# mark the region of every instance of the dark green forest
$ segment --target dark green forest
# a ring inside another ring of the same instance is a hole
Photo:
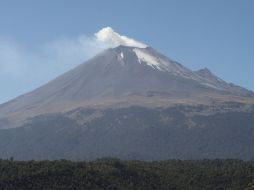
[[[148,190],[152,189],[167,190],[181,190],[186,189],[190,190],[209,189],[213,190],[217,189],[222,190],[228,189],[233,190],[242,190],[240,189],[250,190],[254,189],[254,162],[246,162],[238,160],[211,160],[189,161],[174,160],[154,162],[132,161],[123,161],[116,159],[108,158],[104,158],[89,162],[82,161],[74,162],[65,160],[51,161],[13,161],[13,159],[0,161],[0,189],[3,190],[77,190],[87,190],[91,189],[98,190],[122,190],[137,189]]]

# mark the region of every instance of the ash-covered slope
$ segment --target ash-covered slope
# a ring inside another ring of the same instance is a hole
[[[27,118],[46,113],[59,112],[63,112],[83,106],[92,106],[96,105],[113,107],[118,104],[123,104],[126,106],[136,104],[144,106],[148,105],[157,107],[162,105],[176,103],[206,103],[214,101],[240,101],[247,102],[252,100],[253,93],[245,89],[227,83],[215,76],[208,70],[192,71],[177,62],[173,61],[149,47],[145,48],[119,46],[115,48],[108,49],[74,69],[59,77],[45,85],[31,92],[0,106],[0,128],[14,127],[25,122]]]
[[[196,94],[209,91],[215,91],[219,94],[228,94],[246,96],[250,96],[250,91],[244,89],[239,87],[237,90],[232,85],[228,84],[214,75],[207,69],[202,71],[194,72],[160,54],[151,48],[141,48],[120,46],[116,48],[107,50],[69,72],[61,76],[38,89],[15,100],[15,102],[23,102],[22,106],[41,103],[68,101],[84,101],[112,97],[131,95],[144,95],[149,92],[155,92],[162,93],[167,92],[174,96],[174,92],[185,93],[192,94]]]

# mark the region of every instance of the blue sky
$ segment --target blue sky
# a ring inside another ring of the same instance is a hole
[[[112,0],[103,1],[97,0],[0,0],[0,104],[41,85],[96,54],[103,47],[94,44],[94,33],[107,26],[111,27],[117,32],[145,43],[184,65],[189,68],[195,70],[207,67],[214,73],[228,82],[232,82],[252,90],[254,90],[254,13],[254,0],[148,0],[130,0],[126,1]]]

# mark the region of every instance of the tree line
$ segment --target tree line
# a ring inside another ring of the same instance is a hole
[[[165,190],[184,190],[182,189],[195,190],[203,189],[210,190],[219,189],[241,190],[239,189],[254,190],[254,162],[249,162],[238,160],[206,160],[190,161],[174,160],[149,162],[141,161],[124,161],[112,158],[103,158],[97,160],[88,162],[84,161],[79,161],[75,162],[66,160],[48,161],[14,161],[13,159],[5,160],[0,160],[0,189],[5,190],[87,190],[91,189],[96,190],[150,190],[154,189]]]

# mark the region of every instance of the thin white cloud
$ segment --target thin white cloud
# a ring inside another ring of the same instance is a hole
[[[94,37],[90,37],[83,35],[75,38],[63,38],[48,42],[34,48],[28,48],[24,45],[10,40],[0,38],[0,92],[1,90],[0,99],[0,104],[15,97],[31,90],[51,80],[57,76],[82,63],[104,49],[109,47],[108,44],[99,41]]]
[[[25,81],[30,84],[32,81],[45,82],[66,71],[80,64],[91,57],[108,47],[106,44],[98,42],[94,37],[81,36],[73,39],[68,38],[64,38],[48,42],[34,49],[30,49],[25,47],[20,44],[6,40],[0,39],[0,76],[5,76],[16,80],[20,82]],[[0,81],[0,86],[2,86],[1,83],[3,81]]]

